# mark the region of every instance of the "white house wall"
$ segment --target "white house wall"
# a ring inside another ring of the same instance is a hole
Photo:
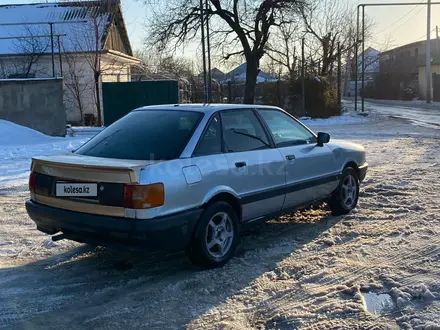
[[[366,74],[379,73],[380,71],[380,52],[376,50],[372,49],[367,49],[364,56],[365,58],[365,72]],[[358,56],[358,73],[362,73],[362,56]]]

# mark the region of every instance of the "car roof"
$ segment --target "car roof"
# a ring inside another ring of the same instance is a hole
[[[281,109],[273,106],[265,105],[259,105],[251,104],[253,105],[239,104],[165,104],[167,105],[162,105],[146,106],[138,108],[132,111],[164,110],[169,111],[194,111],[206,113],[210,114],[218,111],[225,110],[250,109],[255,109],[262,108],[266,109],[270,108],[275,109]]]

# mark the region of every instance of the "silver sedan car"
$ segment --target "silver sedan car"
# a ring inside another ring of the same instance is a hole
[[[205,267],[221,266],[232,257],[239,243],[241,229],[319,201],[327,201],[334,215],[346,214],[356,207],[359,194],[359,185],[368,170],[363,146],[343,141],[331,142],[327,133],[316,134],[282,109],[270,106],[220,105],[186,105],[152,106],[136,109],[104,130],[70,155],[33,158],[29,183],[31,198],[26,203],[27,211],[39,230],[53,236],[54,240],[67,239],[93,244],[112,246],[131,246],[157,250],[186,250],[191,261]]]

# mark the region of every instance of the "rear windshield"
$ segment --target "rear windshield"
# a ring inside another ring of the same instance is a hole
[[[166,160],[175,159],[179,157],[203,115],[201,112],[179,111],[152,110],[132,112],[108,127],[89,141],[75,152],[77,154],[99,157],[122,159],[153,160]]]

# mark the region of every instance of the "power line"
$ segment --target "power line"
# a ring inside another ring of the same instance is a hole
[[[424,6],[421,6],[418,11],[414,13],[415,14],[410,17],[396,28],[390,32],[389,33],[389,34],[393,34],[392,33],[397,31],[398,30],[408,22],[420,13],[424,8]],[[417,8],[416,6],[415,8]]]
[[[424,35],[414,41],[416,42],[427,38],[427,34],[425,33]],[[432,32],[436,31],[436,28],[435,28],[430,31]]]
[[[410,14],[420,5],[424,4],[425,2],[425,0],[422,0],[419,5],[418,5],[414,7],[410,10],[404,15],[391,24],[385,28],[376,33],[377,34],[379,34],[387,30],[399,22]]]

